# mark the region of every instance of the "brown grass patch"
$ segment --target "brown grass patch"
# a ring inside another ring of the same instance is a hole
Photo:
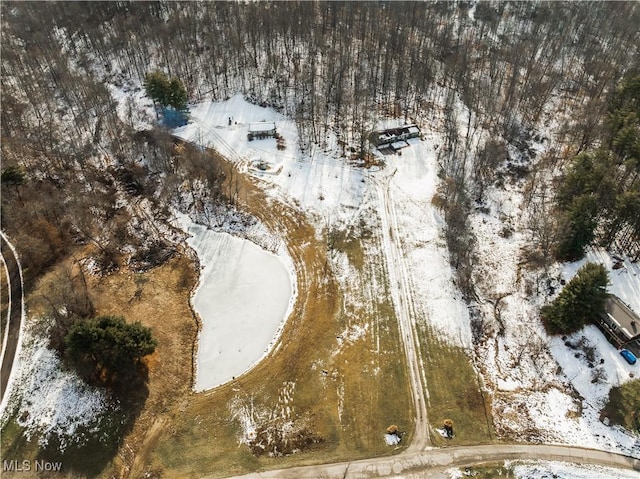
[[[98,315],[124,315],[127,321],[138,321],[151,328],[158,343],[155,353],[146,358],[149,374],[148,386],[149,394],[143,409],[131,432],[126,438],[116,465],[122,466],[121,462],[132,464],[134,453],[138,451],[150,429],[158,417],[173,407],[181,398],[190,393],[193,379],[193,349],[197,333],[197,324],[189,303],[190,292],[196,280],[193,262],[184,255],[180,255],[164,265],[141,274],[135,274],[125,269],[106,277],[91,279],[91,293]]]
[[[9,297],[8,280],[6,267],[5,267],[3,262],[0,266],[0,337],[4,337],[5,329],[7,326],[7,317],[9,302]]]
[[[462,348],[448,344],[431,331],[424,329],[421,333],[421,343],[426,353],[425,369],[429,394],[428,412],[431,429],[431,437],[434,446],[455,446],[488,443],[494,440],[490,398],[481,388],[481,381],[467,354]],[[452,419],[455,438],[451,439],[444,439],[435,429],[443,427],[443,422],[447,419]]]

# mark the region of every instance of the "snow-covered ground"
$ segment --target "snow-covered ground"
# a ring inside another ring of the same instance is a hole
[[[516,461],[510,462],[506,461],[504,467],[512,469],[514,476],[508,476],[517,479],[613,479],[638,479],[638,472],[619,469],[615,469],[592,465],[582,465],[552,461]],[[466,473],[462,470],[457,468],[447,471],[447,474],[450,479],[462,479],[466,477],[473,477],[473,472]]]
[[[105,415],[114,410],[113,403],[102,390],[90,387],[72,372],[63,370],[60,360],[55,353],[47,347],[47,340],[34,333],[33,328],[29,327],[25,330],[22,349],[19,359],[19,367],[15,379],[17,387],[13,390],[3,417],[2,423],[17,411],[17,423],[25,429],[26,439],[37,438],[40,445],[47,445],[52,438],[58,441],[63,451],[70,443],[83,444],[86,439],[86,434],[93,434],[100,430],[101,422]]]
[[[207,102],[193,106],[190,111],[190,124],[173,131],[177,136],[199,145],[214,148],[245,171],[249,171],[277,187],[271,193],[289,200],[294,199],[303,210],[318,215],[319,222],[350,221],[363,204],[366,186],[363,181],[367,173],[361,169],[352,167],[342,159],[336,159],[337,150],[323,151],[318,148],[306,153],[300,152],[297,129],[294,121],[273,110],[248,103],[241,95],[236,95],[224,102]],[[247,140],[250,122],[275,121],[277,131],[284,141],[284,149],[279,150],[275,138]],[[269,167],[265,172],[256,166],[261,162]]]
[[[131,80],[118,79],[116,85],[112,83],[105,83],[111,95],[117,104],[116,111],[121,121],[135,130],[143,130],[152,128],[156,117],[152,99],[148,98],[142,85]]]
[[[444,221],[439,212],[431,203],[438,183],[435,146],[438,142],[438,135],[428,133],[423,140],[409,140],[411,146],[402,150],[402,155],[391,155],[386,157],[387,167],[374,178],[382,188],[387,188],[390,202],[393,209],[392,215],[396,218],[404,257],[397,261],[405,261],[413,304],[417,318],[453,344],[466,348],[471,348],[471,333],[468,309],[456,285],[443,233]]]
[[[224,102],[211,102],[195,105],[190,112],[192,123],[175,130],[175,134],[188,141],[213,148],[274,186],[271,190],[272,194],[294,200],[299,207],[317,219],[317,226],[341,230],[361,219],[368,221],[363,212],[372,210],[378,214],[384,215],[382,192],[389,195],[402,236],[401,241],[413,283],[411,288],[416,297],[415,303],[421,314],[431,326],[455,343],[466,347],[470,346],[470,332],[467,308],[455,287],[446,247],[441,237],[443,221],[431,202],[439,180],[437,176],[436,145],[441,142],[437,133],[427,132],[423,139],[409,139],[410,147],[403,149],[401,155],[379,155],[387,165],[384,169],[377,168],[367,169],[354,167],[334,149],[326,150],[314,149],[306,154],[300,151],[295,123],[274,110],[253,105],[245,101],[241,95],[237,95]],[[275,138],[247,141],[249,123],[260,121],[275,121],[278,133],[285,139],[286,150],[278,150]],[[266,174],[253,166],[258,159],[271,166]],[[377,125],[382,128],[401,125],[395,120]]]
[[[182,227],[190,236],[187,242],[196,252],[201,266],[200,281],[192,300],[194,308],[200,317],[202,324],[198,339],[198,348],[195,390],[201,391],[213,388],[241,374],[261,359],[275,343],[295,298],[293,294],[292,277],[284,262],[277,256],[244,239],[225,233],[211,231],[190,221],[186,215],[178,215]]]
[[[629,366],[595,326],[588,326],[566,338],[548,337],[539,319],[539,308],[550,301],[561,289],[560,278],[568,281],[586,261],[602,263],[608,268],[611,284],[608,290],[617,295],[636,311],[640,311],[640,266],[626,261],[622,269],[612,270],[613,262],[608,252],[591,250],[581,262],[553,266],[550,272],[551,284],[541,271],[528,271],[523,254],[530,240],[527,231],[528,210],[524,205],[522,183],[508,178],[502,187],[489,186],[484,210],[478,210],[472,215],[471,224],[477,241],[475,270],[476,288],[479,298],[478,308],[484,318],[483,333],[489,338],[476,346],[477,363],[494,389],[494,419],[498,432],[525,440],[578,445],[615,451],[640,457],[640,438],[616,426],[607,426],[600,421],[600,411],[606,402],[610,389],[640,374],[639,366]]]

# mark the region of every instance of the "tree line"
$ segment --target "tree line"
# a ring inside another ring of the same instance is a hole
[[[356,146],[378,115],[390,113],[407,118],[421,118],[444,92],[436,86],[458,89],[464,103],[488,124],[505,125],[504,119],[518,117],[526,124],[536,123],[554,93],[587,99],[597,97],[617,80],[632,58],[639,12],[634,3],[576,5],[572,3],[478,2],[472,16],[465,2],[380,2],[210,3],[171,2],[128,4],[109,2],[87,6],[51,4],[41,9],[27,5],[13,8],[23,16],[36,17],[40,31],[32,41],[41,49],[56,26],[55,44],[62,44],[76,59],[79,67],[95,76],[118,72],[142,80],[148,71],[158,68],[183,81],[194,100],[202,98],[224,99],[239,91],[254,101],[279,108],[297,119],[304,147],[314,143],[323,145],[329,129]],[[35,31],[28,24],[19,30]]]
[[[603,121],[604,127],[600,143],[595,149],[581,153],[572,159],[566,172],[560,179],[557,194],[557,206],[560,219],[557,256],[564,260],[575,260],[583,257],[586,247],[595,241],[606,248],[617,246],[620,250],[629,252],[636,260],[640,258],[640,74],[628,75],[612,93],[608,111]]]

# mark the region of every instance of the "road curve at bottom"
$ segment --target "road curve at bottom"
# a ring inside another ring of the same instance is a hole
[[[406,452],[393,456],[381,457],[355,461],[320,465],[296,467],[287,469],[260,472],[235,477],[249,479],[307,479],[316,478],[329,479],[391,477],[401,475],[402,478],[445,477],[441,474],[443,470],[453,467],[462,467],[489,462],[500,462],[506,460],[532,460],[559,461],[571,463],[595,465],[630,470],[640,471],[640,459],[605,451],[569,446],[556,445],[528,444],[509,445],[505,444],[491,444],[489,445],[450,447],[429,449],[421,452]]]
[[[2,342],[3,346],[0,362],[0,412],[3,410],[7,402],[10,388],[10,380],[14,367],[15,360],[19,351],[20,333],[22,327],[23,309],[24,304],[23,299],[23,282],[22,273],[15,249],[9,242],[4,233],[0,231],[0,248],[2,256],[8,272],[9,290],[9,308],[7,327],[5,333],[6,341],[4,337]]]

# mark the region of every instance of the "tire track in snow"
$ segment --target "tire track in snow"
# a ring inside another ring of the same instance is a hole
[[[423,376],[424,372],[414,326],[416,317],[415,308],[412,298],[412,291],[408,267],[400,242],[399,229],[395,207],[390,196],[390,186],[393,175],[386,177],[386,184],[375,180],[381,207],[380,211],[382,226],[383,253],[386,261],[392,298],[398,321],[406,355],[413,401],[416,413],[415,420],[415,430],[412,442],[407,451],[415,452],[431,445],[428,429],[428,423],[425,388],[426,380]]]
[[[215,131],[215,127],[209,126],[202,120],[195,117],[194,122],[197,126],[197,130],[196,137],[191,140],[194,144],[203,146],[217,150],[221,155],[239,165],[243,164],[244,160],[236,151],[220,134]],[[205,145],[203,139],[208,138],[209,140]]]

